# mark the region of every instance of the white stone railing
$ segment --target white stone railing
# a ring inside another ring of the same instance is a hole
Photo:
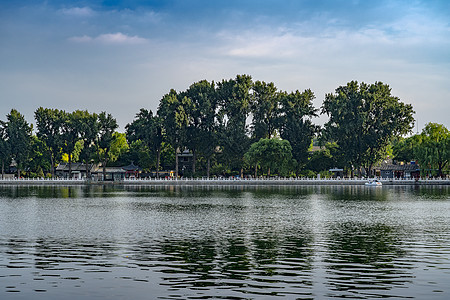
[[[216,182],[231,183],[233,182],[238,183],[240,182],[245,183],[269,183],[271,182],[280,183],[284,182],[293,184],[302,182],[317,183],[327,183],[331,184],[336,183],[345,183],[350,184],[353,182],[356,184],[366,182],[370,180],[376,179],[384,183],[410,183],[415,182],[426,183],[441,182],[445,184],[450,184],[450,178],[421,178],[417,180],[413,178],[359,178],[355,177],[351,178],[347,177],[341,178],[320,178],[314,177],[310,178],[306,177],[259,177],[255,178],[223,177],[204,177],[192,178],[182,177],[180,178],[162,177],[160,178],[133,178],[123,179],[115,182],[132,183],[165,183],[176,182],[185,183],[189,182],[196,183],[212,183]],[[19,183],[38,183],[42,184],[49,183],[68,183],[81,184],[91,182],[95,182],[102,183],[102,181],[90,180],[75,178],[70,179],[68,178],[7,178],[1,179],[0,177],[0,183],[10,184]]]
[[[229,178],[222,177],[218,178],[214,177],[181,177],[179,178],[161,177],[159,178],[134,178],[122,179],[125,181],[185,181],[253,181],[315,181],[363,181],[374,180],[374,179],[382,181],[413,181],[417,179],[413,178],[387,178],[377,177],[369,178],[365,177],[357,178],[359,177],[327,178],[305,177],[269,177],[271,178],[264,177],[250,178],[244,177],[246,178],[227,177]],[[418,180],[428,180],[432,181],[441,180],[450,180],[450,178],[442,178],[438,177],[436,178],[421,178]]]

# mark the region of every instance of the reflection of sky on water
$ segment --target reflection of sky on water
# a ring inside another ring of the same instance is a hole
[[[450,293],[446,283],[450,272],[450,254],[449,195],[444,188],[428,188],[421,191],[414,188],[396,187],[369,189],[362,187],[341,187],[325,186],[256,188],[252,187],[183,187],[50,187],[0,187],[0,295],[2,299],[26,299],[30,297],[46,299],[91,297],[125,299],[147,299],[149,294],[164,298],[262,298],[285,296],[296,298],[352,297],[363,298],[394,296],[399,298],[420,295],[438,299]]]

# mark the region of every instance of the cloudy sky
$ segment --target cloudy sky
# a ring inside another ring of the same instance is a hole
[[[191,84],[202,79],[218,81],[233,78],[238,74],[250,74],[254,80],[272,81],[279,89],[289,91],[311,89],[316,95],[315,107],[320,107],[325,95],[352,80],[369,83],[381,81],[390,85],[393,94],[414,107],[420,130],[428,122],[444,123],[450,129],[450,1],[444,0],[367,1],[363,0],[253,0],[202,1],[178,0],[164,1],[23,0],[19,1],[0,1],[0,119],[4,120],[6,115],[12,108],[17,108],[31,123],[35,109],[41,106],[66,110],[86,109],[92,112],[107,111],[116,117],[123,131],[126,124],[131,122],[140,108],[156,110],[160,99],[171,89],[184,90]],[[327,117],[316,119],[321,125]]]

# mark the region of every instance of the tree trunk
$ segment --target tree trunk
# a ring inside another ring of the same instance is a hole
[[[105,181],[106,177],[106,162],[108,161],[104,160],[103,163],[103,167],[102,165],[103,169],[103,181]]]
[[[51,177],[54,178],[55,173],[54,169],[55,171],[54,162],[54,158],[52,152],[50,156],[51,160]]]
[[[158,147],[157,152],[157,157],[156,172],[156,177],[159,178],[160,161],[160,159],[161,149],[162,148]]]
[[[68,154],[69,166],[69,179],[73,178],[72,177],[72,166],[71,168],[72,157],[71,153]]]
[[[193,175],[195,175],[196,171],[196,153],[195,149],[192,150],[193,154],[193,158],[192,171]]]
[[[243,175],[243,168],[241,168],[240,171],[240,176],[242,179]]]
[[[179,151],[178,147],[176,147],[176,151],[175,152],[176,156],[176,160],[175,173],[176,178],[178,178],[179,174],[179,167],[178,163],[179,165],[178,158],[178,151]]]
[[[17,177],[19,180],[20,176],[20,169],[17,164]]]
[[[267,176],[270,177],[270,167],[268,168],[268,172]]]
[[[254,175],[256,179],[257,177],[257,164],[255,164]]]
[[[4,163],[2,160],[2,181],[4,178]]]
[[[210,161],[211,161],[210,157],[208,157],[207,164],[207,178],[211,177],[210,176]]]

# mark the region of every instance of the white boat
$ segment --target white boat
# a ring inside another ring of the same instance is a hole
[[[382,183],[378,180],[370,180],[364,184],[366,185],[364,186],[382,186]]]

